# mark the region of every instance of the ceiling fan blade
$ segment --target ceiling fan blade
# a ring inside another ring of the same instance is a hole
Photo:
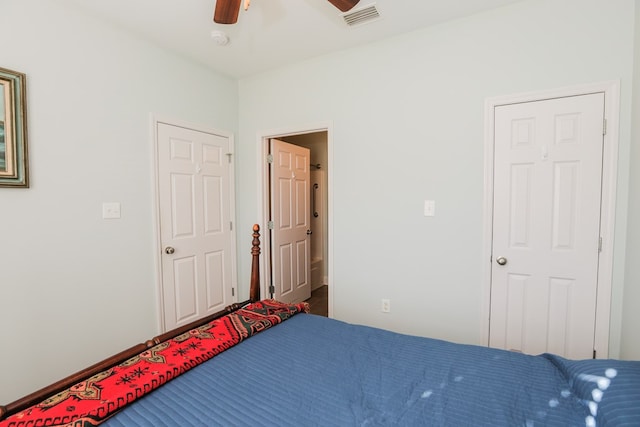
[[[331,3],[336,7],[343,12],[346,12],[352,9],[355,5],[359,3],[360,0],[327,0]]]
[[[216,3],[214,15],[214,22],[221,24],[233,24],[237,23],[240,7],[242,0],[217,0]]]

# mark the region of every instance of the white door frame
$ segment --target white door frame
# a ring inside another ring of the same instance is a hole
[[[234,226],[236,222],[235,205],[235,161],[233,157],[234,151],[234,138],[232,133],[215,129],[204,125],[191,123],[183,120],[151,113],[150,118],[150,140],[152,151],[152,177],[151,181],[152,191],[154,238],[153,246],[155,253],[154,259],[155,270],[157,318],[157,328],[160,333],[166,332],[164,328],[164,306],[162,282],[162,254],[160,218],[160,205],[158,175],[158,142],[157,127],[160,122],[169,125],[222,136],[228,138],[230,153],[232,153],[232,160],[229,166],[230,172],[229,190],[230,194],[230,218]],[[231,277],[232,285],[235,291],[232,301],[237,303],[238,297],[237,274],[237,264],[236,255],[237,251],[236,240],[236,233],[232,231],[231,236]]]
[[[270,248],[267,244],[267,221],[269,213],[268,199],[269,189],[268,168],[266,159],[269,152],[268,140],[272,138],[281,138],[289,136],[320,132],[327,132],[327,155],[328,159],[327,172],[327,213],[328,263],[328,275],[327,284],[329,289],[328,302],[328,316],[333,318],[333,237],[332,204],[333,162],[332,135],[332,123],[326,122],[313,125],[301,126],[271,130],[257,131],[257,151],[258,189],[257,193],[258,199],[258,216],[260,223],[262,239],[262,250],[260,256],[260,262],[263,267],[260,271],[261,295],[263,299],[268,294],[267,277],[270,277],[269,253]]]
[[[489,339],[491,283],[492,229],[493,219],[494,111],[497,106],[556,98],[604,92],[605,96],[605,117],[607,128],[604,138],[601,213],[601,226],[602,248],[598,263],[598,282],[594,345],[598,358],[607,358],[609,354],[609,336],[612,284],[616,197],[618,163],[619,127],[619,109],[620,81],[608,81],[598,83],[489,98],[485,102],[484,172],[484,190],[483,261],[483,279],[481,316],[481,343],[488,345]]]

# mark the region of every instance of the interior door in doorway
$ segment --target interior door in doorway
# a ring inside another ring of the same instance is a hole
[[[232,271],[235,257],[234,238],[231,228],[232,172],[230,160],[230,141],[229,137],[162,123],[157,124],[158,202],[159,206],[162,280],[162,299],[163,327],[168,330],[221,310],[234,301],[233,291],[235,276]]]
[[[276,139],[270,139],[270,186],[271,198],[270,215],[273,226],[271,234],[272,278],[274,298],[280,301],[291,303],[301,302],[311,297],[310,271],[310,149],[287,143]]]
[[[593,354],[599,249],[604,109],[604,93],[591,94],[495,107],[493,240],[490,327],[490,346],[535,354],[549,352],[572,358],[591,358]]]

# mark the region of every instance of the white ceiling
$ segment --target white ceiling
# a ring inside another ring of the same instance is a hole
[[[362,0],[353,10],[375,3],[381,17],[376,21],[350,27],[345,24],[341,12],[325,0],[253,0],[248,11],[241,10],[238,23],[233,25],[215,24],[212,18],[216,0],[66,0],[69,5],[134,33],[158,45],[187,57],[231,77],[241,78],[283,65],[385,38],[519,1],[513,0]],[[223,30],[231,40],[227,46],[218,46],[210,36],[213,30]]]

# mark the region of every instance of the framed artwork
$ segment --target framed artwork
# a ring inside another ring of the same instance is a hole
[[[26,86],[26,78],[25,74],[5,69],[0,67],[0,187],[28,187],[28,166],[27,133]]]

